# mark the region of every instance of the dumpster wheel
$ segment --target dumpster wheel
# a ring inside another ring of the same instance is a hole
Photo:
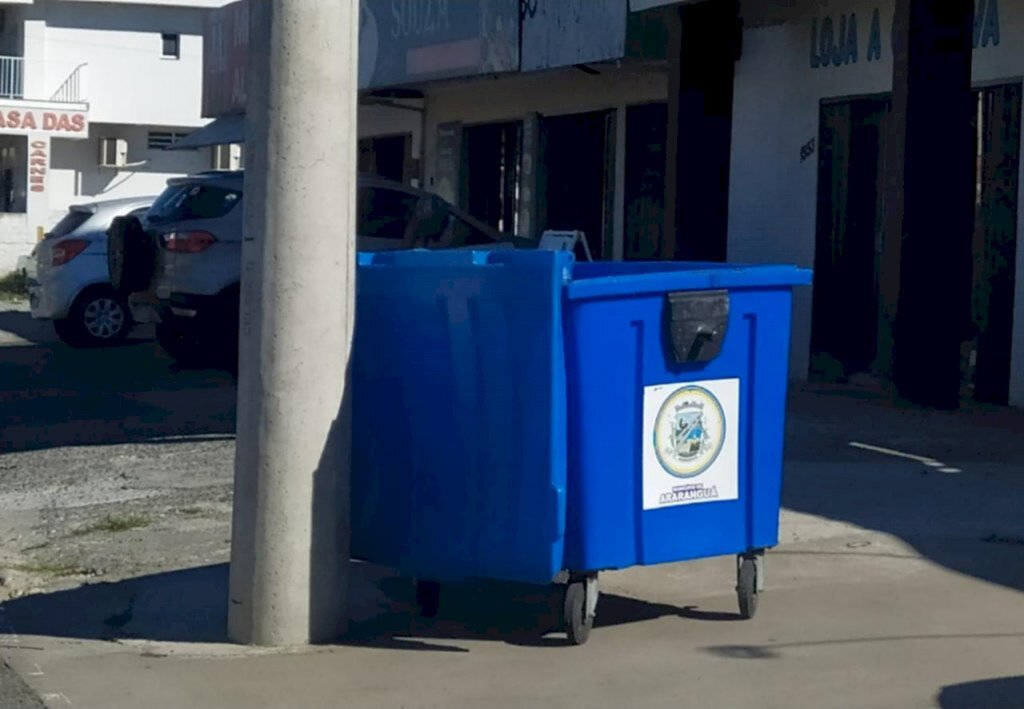
[[[422,616],[426,618],[432,618],[436,617],[439,611],[441,590],[440,585],[437,581],[418,579],[416,582],[416,602]]]
[[[759,598],[759,569],[761,565],[756,555],[741,555],[737,561],[737,584],[736,589],[738,600],[740,615],[743,619],[751,619],[756,615]]]
[[[564,627],[569,643],[573,645],[582,645],[586,643],[589,637],[595,619],[597,601],[599,593],[596,574],[583,577],[573,577],[565,588],[563,604],[563,619]]]

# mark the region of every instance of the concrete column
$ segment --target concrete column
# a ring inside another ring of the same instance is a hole
[[[237,642],[281,647],[330,640],[345,630],[349,538],[350,394],[347,375],[354,314],[358,0],[279,0],[252,4],[248,120],[237,447],[228,635]]]
[[[971,121],[975,106],[971,88],[973,8],[970,0],[897,0],[894,31],[894,79],[886,206],[886,247],[882,262],[882,293],[890,302],[896,294],[893,361],[893,378],[900,396],[926,406],[957,407],[961,377],[961,346],[969,320],[974,203],[975,139]]]
[[[669,50],[669,101],[666,158],[665,236],[661,251],[662,259],[725,261],[727,252],[728,200],[735,63],[739,55],[740,29],[738,3],[734,0],[708,0],[704,2],[681,6],[670,25]]]

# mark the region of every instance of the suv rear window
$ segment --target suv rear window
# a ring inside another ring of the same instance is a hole
[[[227,214],[240,202],[241,192],[213,185],[197,184],[183,184],[168,187],[153,205],[148,213],[147,218],[152,223],[162,223],[189,220],[218,218]]]
[[[414,194],[392,189],[373,187],[363,187],[358,190],[358,203],[357,232],[360,236],[399,240],[404,238],[408,224],[412,217],[419,198]]]
[[[92,216],[92,212],[81,210],[69,210],[67,214],[45,235],[50,238],[57,238],[69,235],[81,226]]]

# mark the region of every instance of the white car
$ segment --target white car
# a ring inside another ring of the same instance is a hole
[[[37,246],[34,252],[34,264],[27,269],[31,314],[36,319],[51,320],[59,337],[69,345],[77,347],[100,346],[118,341],[126,335],[133,325],[127,302],[110,285],[107,259],[108,229],[115,217],[131,215],[141,217],[153,203],[155,197],[137,197],[71,206],[68,212]]]

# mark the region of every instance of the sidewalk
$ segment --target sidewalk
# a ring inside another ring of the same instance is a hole
[[[437,621],[416,620],[411,583],[380,569],[356,564],[353,591],[353,632],[345,644],[286,652],[241,648],[223,643],[227,567],[211,566],[21,599],[0,606],[0,654],[50,706],[102,707],[457,706],[987,707],[1024,706],[1024,441],[1024,414],[977,407],[957,413],[925,412],[893,405],[882,393],[870,390],[812,388],[794,394],[790,415],[781,545],[768,556],[767,589],[756,619],[742,623],[736,614],[733,561],[729,558],[604,574],[597,626],[587,646],[565,647],[560,634],[541,635],[553,623],[552,598],[539,589],[492,584],[449,588]]]

